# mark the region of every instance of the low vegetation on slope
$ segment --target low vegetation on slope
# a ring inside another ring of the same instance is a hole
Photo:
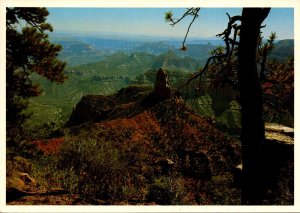
[[[156,205],[233,205],[240,204],[240,169],[236,166],[240,163],[240,141],[226,135],[215,128],[215,124],[208,118],[199,116],[179,98],[171,95],[168,99],[158,99],[155,95],[152,88],[146,85],[133,85],[120,90],[115,94],[110,96],[92,95],[84,96],[74,110],[65,130],[64,136],[45,140],[37,140],[32,143],[44,154],[34,160],[29,160],[19,157],[8,157],[7,165],[8,171],[8,184],[7,188],[8,204],[63,204]],[[266,203],[286,204],[292,202],[291,190],[293,165],[290,161],[290,151],[285,153],[288,160],[277,164],[280,168],[272,164],[278,155],[267,156],[270,164],[266,167],[272,176],[268,177],[270,188],[266,197]],[[281,148],[273,142],[265,149],[272,149],[271,153],[280,153]]]
[[[233,181],[232,169],[239,163],[239,147],[237,143],[227,138],[204,119],[195,114],[183,104],[181,100],[176,98],[163,101],[151,106],[146,106],[141,97],[139,102],[120,103],[110,106],[102,103],[108,102],[101,96],[96,102],[94,97],[84,98],[85,108],[79,102],[80,109],[84,110],[91,109],[97,119],[91,124],[85,120],[79,121],[81,117],[72,119],[77,121],[77,126],[73,127],[74,134],[62,145],[60,153],[62,168],[73,169],[75,177],[79,177],[84,174],[84,183],[80,182],[76,183],[76,193],[86,194],[86,197],[114,202],[119,200],[131,203],[146,203],[153,202],[159,204],[210,204],[214,203],[225,204],[233,204],[237,201],[239,196],[238,189],[232,187]],[[215,181],[223,186],[220,192],[215,191],[213,186]],[[75,117],[81,114],[75,109]],[[94,110],[98,104],[98,115]],[[78,134],[78,126],[81,122],[80,131]],[[111,113],[114,116],[106,116]]]
[[[50,185],[57,183],[75,197],[79,197],[75,202],[85,202],[95,204],[180,204],[239,204],[239,188],[234,186],[234,167],[240,163],[240,150],[238,141],[227,137],[213,127],[210,121],[197,115],[178,98],[172,98],[160,101],[147,99],[151,93],[152,88],[132,86],[121,90],[117,94],[109,96],[85,96],[75,109],[70,119],[77,122],[69,122],[69,133],[62,139],[53,139],[46,141],[37,141],[38,147],[53,159],[56,170],[47,176],[55,176],[53,173],[59,173]],[[84,112],[86,115],[92,112],[97,119],[90,121],[85,120],[78,110],[92,110]]]

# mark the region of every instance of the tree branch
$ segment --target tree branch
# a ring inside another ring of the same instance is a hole
[[[198,16],[198,14],[200,10],[200,8],[189,8],[180,18],[175,21],[174,21],[172,17],[172,13],[170,13],[166,16],[166,20],[171,22],[170,26],[171,25],[173,27],[187,16],[191,15],[193,18],[189,25],[183,41],[181,50],[186,50],[185,46],[185,42],[188,35],[191,27],[193,23]]]
[[[216,35],[220,37],[222,36],[226,46],[226,51],[224,54],[216,53],[216,55],[214,55],[208,58],[204,67],[200,72],[196,73],[183,84],[176,89],[179,90],[191,83],[191,82],[199,77],[202,78],[202,77],[206,71],[207,71],[211,61],[213,61],[217,60],[218,62],[222,61],[222,59],[226,60],[226,65],[221,68],[223,72],[227,67],[231,58],[233,51],[234,47],[239,43],[236,41],[237,37],[237,33],[239,29],[239,26],[234,22],[239,21],[241,21],[241,16],[236,16],[232,17],[227,13],[226,13],[229,19],[229,21],[227,27],[223,32],[223,33]],[[234,33],[233,38],[230,38],[231,32],[232,32],[232,28],[234,29]],[[232,83],[231,84],[236,86],[236,84],[228,78],[227,77],[228,82]],[[193,21],[189,24],[189,28],[193,22]],[[183,46],[185,41],[184,39]],[[231,43],[231,48],[230,46]]]

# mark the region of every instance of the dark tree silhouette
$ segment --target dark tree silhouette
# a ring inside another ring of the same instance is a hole
[[[33,85],[30,79],[30,75],[34,72],[52,81],[59,82],[63,82],[65,78],[63,71],[66,64],[57,59],[58,54],[61,49],[61,45],[56,45],[49,42],[46,31],[53,31],[52,26],[46,22],[46,18],[49,14],[46,8],[6,8],[6,94],[6,113],[7,135],[7,141],[9,146],[14,146],[23,139],[22,136],[23,135],[22,126],[29,115],[24,112],[28,105],[27,100],[31,97],[39,95],[41,91],[38,85]]]
[[[243,8],[240,33],[240,39],[238,49],[238,74],[239,84],[242,121],[242,129],[241,136],[243,160],[242,193],[242,204],[262,204],[262,198],[264,186],[263,173],[263,153],[264,131],[264,122],[262,117],[263,107],[262,91],[257,72],[256,57],[257,44],[260,32],[261,24],[268,15],[270,8]]]
[[[242,183],[242,204],[253,205],[258,204],[262,204],[262,199],[264,187],[263,162],[264,123],[262,116],[263,110],[263,105],[262,90],[257,71],[257,45],[259,41],[260,31],[262,23],[268,15],[270,8],[243,8],[242,15],[231,17],[227,14],[229,18],[228,28],[218,36],[223,36],[226,46],[226,52],[218,51],[218,53],[208,59],[206,65],[183,85],[179,89],[190,84],[194,80],[203,76],[212,61],[222,64],[226,61],[225,66],[222,66],[220,73],[226,74],[230,66],[231,57],[236,44],[238,47],[238,68],[237,70],[238,84],[241,100],[242,127],[241,138],[243,158]],[[167,12],[165,17],[167,21],[170,21],[173,26],[188,15],[194,16],[190,24],[181,49],[185,51],[185,41],[191,25],[198,16],[199,8],[190,8],[181,18],[174,20],[171,12]],[[229,37],[234,29],[233,38]],[[236,21],[241,21],[241,25],[237,25]],[[236,38],[239,30],[239,42]]]

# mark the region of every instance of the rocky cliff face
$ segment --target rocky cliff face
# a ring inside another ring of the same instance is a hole
[[[141,101],[151,92],[152,88],[148,86],[138,86],[132,85],[126,88],[123,88],[115,94],[109,96],[95,95],[91,95],[83,96],[82,98],[76,106],[71,115],[70,118],[66,124],[67,127],[82,125],[86,123],[91,123],[96,122],[103,121],[107,119],[117,118],[123,114],[129,114],[134,113],[135,107],[139,107]]]

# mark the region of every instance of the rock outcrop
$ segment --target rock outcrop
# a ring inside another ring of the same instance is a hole
[[[264,177],[262,176],[265,182],[266,186],[265,193],[266,193],[265,198],[269,203],[276,204],[289,203],[293,203],[294,191],[294,129],[286,126],[275,123],[265,123],[265,140],[263,148],[264,148]],[[239,164],[234,170],[237,182],[238,182],[241,177],[242,168],[242,164]]]
[[[276,204],[289,203],[293,202],[294,195],[294,129],[289,127],[273,123],[266,123],[265,128],[265,142],[264,147],[265,169],[267,187],[267,191],[268,199],[272,201],[272,203]]]
[[[115,99],[108,96],[98,95],[86,95],[88,96],[83,96],[82,98],[76,106],[71,115],[71,116],[66,125],[67,127],[79,125],[89,122],[93,122],[100,118],[105,118],[116,104],[116,103]]]
[[[9,204],[24,198],[26,199],[27,196],[44,196],[51,195],[66,194],[67,191],[59,187],[55,188],[51,188],[44,186],[36,179],[32,176],[33,172],[33,162],[20,156],[16,156],[10,159],[7,159],[6,163],[7,167],[6,174],[6,202]]]
[[[98,95],[89,95],[83,96],[76,106],[71,115],[70,118],[66,124],[66,127],[70,127],[82,125],[86,123],[90,123],[102,121],[109,119],[116,118],[130,113],[129,111],[135,108],[131,105],[134,104],[137,108],[141,101],[151,92],[152,88],[148,86],[138,85],[131,85],[126,88],[121,88],[117,93],[108,96]]]
[[[15,157],[11,159],[6,162],[7,166],[6,181],[6,198],[7,202],[17,199],[27,194],[35,193],[39,191],[40,192],[41,190],[37,181],[33,178],[28,173],[32,171],[32,162],[24,158],[19,156],[15,156]]]
[[[272,161],[274,162],[281,161],[280,166],[282,162],[283,163],[294,159],[294,129],[292,128],[281,125],[274,123],[266,123],[265,128],[265,152],[267,157],[270,158],[270,163],[273,164]]]
[[[154,87],[154,96],[159,99],[166,99],[170,98],[171,94],[170,84],[169,83],[167,73],[161,68],[160,68],[157,73]]]
[[[154,89],[148,86],[140,85],[131,85],[126,88],[122,88],[115,94],[109,96],[97,95],[87,95],[82,97],[82,98],[73,110],[69,120],[66,124],[66,127],[69,127],[81,125],[85,123],[97,122],[119,117],[124,115],[128,115],[128,104],[132,103],[136,106],[129,108],[133,109],[139,107],[140,105],[143,107],[147,106],[151,106],[157,103],[157,102],[171,98],[171,90],[166,72],[161,68],[157,71]]]

